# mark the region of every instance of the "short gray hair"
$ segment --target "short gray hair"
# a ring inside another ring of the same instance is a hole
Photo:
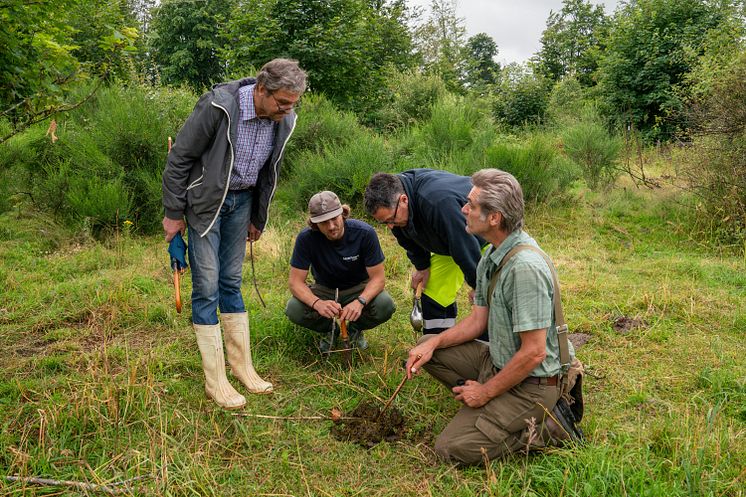
[[[379,172],[374,175],[367,186],[364,195],[364,203],[367,213],[372,216],[381,208],[393,209],[399,197],[405,192],[401,181],[398,176],[392,174]]]
[[[306,90],[306,81],[307,75],[299,66],[297,60],[277,58],[266,63],[260,70],[256,77],[257,84],[262,85],[265,89],[271,93],[282,89],[294,94],[300,95]]]
[[[491,213],[501,212],[503,218],[500,228],[509,233],[524,226],[524,200],[521,186],[513,175],[501,170],[492,168],[478,171],[471,176],[473,185],[481,190],[477,199],[477,203],[484,212]]]

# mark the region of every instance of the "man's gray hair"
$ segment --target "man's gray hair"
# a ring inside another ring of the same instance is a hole
[[[277,58],[266,63],[260,70],[256,77],[257,84],[262,85],[265,89],[271,93],[280,90],[285,90],[294,94],[300,95],[306,90],[306,81],[307,75],[299,66],[297,60]]]
[[[498,169],[482,169],[471,176],[473,185],[481,190],[478,197],[477,202],[481,209],[487,213],[493,213],[498,212],[502,214],[502,222],[500,228],[509,233],[524,226],[524,201],[522,189],[515,177],[509,173]]]
[[[364,202],[365,208],[369,215],[374,215],[380,208],[390,209],[394,209],[399,197],[404,193],[404,188],[398,176],[392,174],[379,172],[374,175],[367,186],[364,195]]]

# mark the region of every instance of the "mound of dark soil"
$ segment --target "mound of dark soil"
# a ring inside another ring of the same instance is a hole
[[[633,330],[646,327],[647,323],[642,319],[638,317],[619,316],[613,320],[612,328],[618,333],[622,334],[626,334]]]
[[[355,442],[367,448],[372,447],[382,441],[394,441],[399,440],[403,437],[404,429],[404,418],[398,409],[391,407],[386,411],[380,419],[376,420],[382,406],[371,400],[365,400],[346,416],[356,419],[346,419],[333,426],[331,430],[332,435],[338,440]]]

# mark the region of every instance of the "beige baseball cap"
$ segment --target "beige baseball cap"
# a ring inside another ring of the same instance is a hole
[[[330,191],[322,191],[312,196],[309,202],[308,206],[310,217],[310,221],[313,223],[319,223],[333,218],[340,215],[343,211],[341,203],[336,194]]]

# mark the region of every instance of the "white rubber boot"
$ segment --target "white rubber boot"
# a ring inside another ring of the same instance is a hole
[[[240,313],[221,313],[221,318],[224,328],[228,362],[231,367],[233,373],[246,387],[251,393],[266,394],[273,392],[273,385],[259,377],[253,366],[250,347],[250,338],[248,316],[246,312]]]
[[[227,380],[224,355],[220,329],[220,325],[203,325],[193,324],[202,360],[202,364],[205,375],[205,390],[208,396],[214,400],[219,406],[228,409],[237,409],[243,407],[246,402],[245,397],[237,392]]]

